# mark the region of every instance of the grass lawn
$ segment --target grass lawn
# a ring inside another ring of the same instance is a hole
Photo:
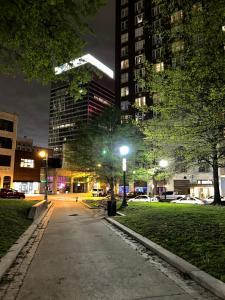
[[[37,201],[15,200],[7,200],[3,199],[5,200],[0,200],[0,259],[12,245],[27,228],[33,221],[27,219],[28,212],[30,208],[33,204],[37,203]]]
[[[106,197],[89,197],[91,198],[86,198],[86,199],[82,201],[90,206],[90,207],[95,208],[107,208],[107,202]],[[121,200],[120,202],[117,198],[117,209],[119,209],[121,205]]]
[[[129,203],[129,206],[122,211],[127,215],[124,217],[115,217],[116,220],[174,253],[215,277],[225,282],[225,207],[204,206],[163,203]]]

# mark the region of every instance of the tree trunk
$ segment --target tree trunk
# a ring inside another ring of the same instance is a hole
[[[219,182],[218,165],[218,161],[217,154],[214,154],[213,159],[213,176],[214,192],[214,200],[213,204],[221,205],[222,204],[220,194],[219,186]]]

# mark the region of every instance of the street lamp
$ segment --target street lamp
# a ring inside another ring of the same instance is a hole
[[[162,160],[159,161],[159,166],[164,169],[168,167],[169,164],[167,160],[162,159]],[[166,196],[166,184],[165,175],[164,178],[164,182],[165,196],[165,203],[167,199]]]
[[[126,156],[129,152],[129,147],[125,145],[124,145],[119,148],[121,156],[122,156],[122,162],[123,178],[123,196],[122,207],[126,207],[127,206],[126,197],[126,175],[127,165]]]
[[[42,150],[39,152],[39,156],[44,160],[45,160],[45,194],[44,199],[47,203],[48,201],[48,152],[44,150]]]

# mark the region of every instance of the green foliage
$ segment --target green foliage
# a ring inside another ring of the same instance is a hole
[[[206,206],[202,206],[162,203],[130,203],[125,212],[126,216],[116,218],[119,222],[125,225],[153,241],[205,271],[219,279],[225,282],[224,258],[225,252],[225,211],[222,207]]]
[[[172,28],[166,30],[166,42],[168,47],[170,44],[170,54],[173,58],[182,57],[184,62],[173,68],[165,55],[165,71],[157,73],[153,65],[148,65],[148,76],[146,85],[151,94],[157,96],[158,101],[154,103],[152,109],[156,117],[145,124],[144,131],[147,136],[150,143],[155,143],[156,147],[160,148],[166,154],[174,158],[179,162],[183,161],[188,165],[199,163],[208,163],[213,167],[214,171],[215,193],[219,203],[218,173],[218,167],[223,166],[225,153],[224,129],[225,125],[224,113],[225,93],[225,71],[224,46],[225,35],[222,30],[225,20],[223,9],[225,6],[225,0],[219,0],[216,4],[212,0],[205,2],[203,7],[199,6],[197,8],[193,6],[193,1],[185,1],[183,4],[183,13],[182,34],[174,35],[174,29],[176,26],[172,24]],[[184,48],[177,51],[172,51],[172,43],[178,41],[184,42]],[[174,13],[173,1],[164,1],[166,4],[169,19],[173,11]]]
[[[130,150],[129,154],[127,156],[127,164],[128,174],[132,172],[134,168],[136,154],[142,142],[136,126],[129,124],[121,124],[120,119],[120,111],[116,108],[110,108],[101,115],[87,124],[87,125],[80,129],[80,134],[76,142],[67,144],[64,153],[66,165],[72,168],[76,168],[80,170],[85,170],[94,172],[101,178],[110,183],[114,184],[118,181],[122,174],[122,158],[119,151],[119,147],[123,145],[129,146]]]
[[[31,80],[34,79],[46,83],[65,79],[65,75],[55,77],[54,73],[54,67],[59,66],[76,58],[82,56],[85,44],[83,35],[92,33],[88,24],[90,17],[94,15],[101,6],[105,4],[105,0],[95,0],[91,1],[87,0],[56,0],[40,1],[14,0],[12,1],[0,1],[0,8],[1,12],[0,19],[1,24],[0,33],[0,57],[1,59],[0,72],[6,74],[11,74],[15,75],[19,72],[23,74],[26,79]],[[78,84],[83,77],[79,70],[74,71]]]

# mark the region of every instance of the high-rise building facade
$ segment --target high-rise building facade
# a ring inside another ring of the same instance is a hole
[[[80,123],[89,121],[101,113],[107,108],[114,105],[115,101],[113,71],[98,61],[92,55],[87,55],[82,58],[80,65],[75,59],[74,61],[74,67],[82,67],[84,60],[88,60],[85,62],[95,67],[101,72],[102,77],[94,76],[90,83],[85,87],[87,91],[86,95],[79,101],[75,101],[70,95],[68,89],[70,84],[63,82],[52,85],[51,89],[50,108],[49,131],[49,147],[53,149],[56,156],[62,155],[63,144],[76,140],[76,138],[79,133]],[[66,64],[57,70],[58,74],[63,68],[63,71],[67,71]]]
[[[141,107],[152,104],[152,101],[145,89],[145,87],[138,82],[138,78],[145,76],[145,71],[144,62],[147,60],[151,60],[151,50],[152,46],[147,27],[147,22],[149,23],[151,19],[151,0],[116,0],[116,78],[116,98],[121,107],[122,115],[122,121],[126,121],[130,119],[142,120],[145,116],[142,112],[138,112],[134,107]]]

